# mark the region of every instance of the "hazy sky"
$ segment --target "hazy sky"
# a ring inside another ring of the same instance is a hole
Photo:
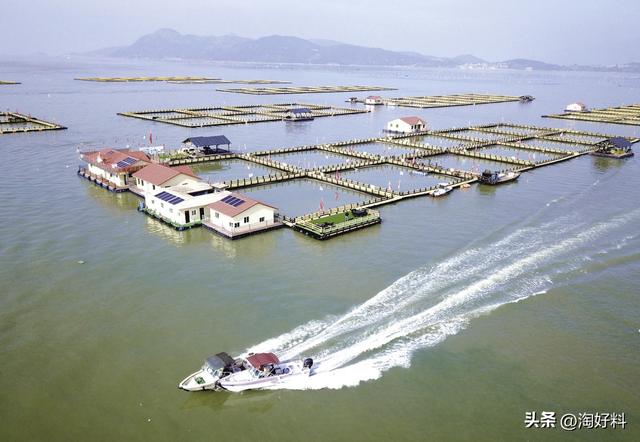
[[[423,0],[386,1],[360,0],[232,0],[109,0],[105,1],[77,0],[0,0],[0,54],[25,54],[40,52],[55,54],[86,51],[107,46],[128,45],[142,35],[163,28],[172,28],[180,32],[201,35],[219,35],[231,33],[252,38],[275,34],[328,39],[361,45],[420,52],[428,55],[451,56],[468,53],[493,61],[519,57],[559,63],[621,63],[640,60],[640,33],[636,31],[640,18],[640,0]]]

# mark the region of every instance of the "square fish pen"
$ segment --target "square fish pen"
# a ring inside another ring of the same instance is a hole
[[[557,114],[542,115],[546,118],[552,118],[594,122],[627,125],[640,126],[640,103],[629,105],[596,109],[574,112],[567,111]]]
[[[280,87],[254,88],[229,88],[217,89],[217,91],[223,92],[249,94],[256,95],[298,94],[317,93],[330,93],[351,92],[372,91],[395,90],[395,88],[376,86],[371,86],[355,85],[353,86],[302,86]]]
[[[67,129],[66,127],[29,116],[13,112],[0,112],[0,134],[4,134],[26,132]]]
[[[276,104],[233,106],[199,108],[150,110],[131,112],[120,112],[118,115],[192,128],[197,127],[203,127],[278,121],[282,121],[290,109],[299,107],[308,109],[310,114],[314,117],[334,116],[355,114],[369,112],[363,109],[349,109],[323,105],[291,103]]]
[[[432,108],[475,105],[509,102],[516,102],[521,100],[519,96],[481,94],[455,94],[453,95],[429,96],[416,96],[389,98],[382,98],[383,104],[406,107],[423,108]]]

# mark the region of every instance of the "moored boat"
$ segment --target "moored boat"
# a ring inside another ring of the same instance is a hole
[[[436,189],[432,191],[430,195],[433,197],[440,197],[445,195],[449,193],[453,190],[453,187],[448,183],[442,182],[444,183],[438,183]]]
[[[500,184],[512,181],[517,180],[521,173],[517,172],[499,172],[495,171],[485,170],[479,178],[479,182],[483,184],[494,185]]]

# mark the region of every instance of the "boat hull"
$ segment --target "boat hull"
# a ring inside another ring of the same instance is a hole
[[[632,157],[634,156],[634,152],[627,152],[620,154],[601,152],[593,152],[590,154],[594,156],[601,157],[619,159],[627,158]]]
[[[235,381],[232,379],[226,380],[224,379],[219,382],[219,388],[233,392],[239,392],[248,390],[271,389],[280,388],[282,384],[288,381],[299,378],[309,377],[310,373],[311,372],[307,371],[302,373],[295,373],[284,375],[277,375],[256,379],[249,380]]]

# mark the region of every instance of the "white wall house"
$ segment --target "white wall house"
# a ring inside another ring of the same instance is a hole
[[[568,104],[564,111],[573,112],[584,112],[588,110],[587,106],[583,103],[577,102],[575,103]]]
[[[99,151],[81,153],[80,158],[86,162],[87,166],[86,170],[92,175],[119,187],[124,188],[129,186],[131,181],[131,175],[145,166],[149,164],[150,160],[148,156],[142,152],[125,149],[115,149],[107,148]]]
[[[279,227],[283,224],[278,220],[277,208],[271,206],[243,195],[235,193],[229,193],[224,197],[208,206],[209,214],[207,221],[203,224],[208,227],[231,238],[262,230]]]
[[[390,132],[401,133],[411,133],[423,131],[427,129],[426,122],[418,117],[412,116],[410,117],[404,117],[392,120],[388,122],[386,127],[386,131]]]
[[[150,164],[133,174],[134,184],[139,192],[145,195],[149,193],[158,193],[158,190],[171,187],[182,192],[192,195],[196,195],[210,192],[212,188],[208,183],[204,182],[196,175],[193,172],[189,166],[185,166],[169,167],[162,164]]]
[[[185,228],[200,224],[207,217],[208,213],[207,206],[221,199],[230,194],[230,192],[221,192],[211,193],[195,196],[179,191],[174,188],[166,188],[155,192],[155,193],[145,193],[145,210],[152,215],[162,219],[179,228]]]
[[[382,97],[378,96],[368,96],[365,100],[365,104],[368,105],[379,105],[383,104]]]

